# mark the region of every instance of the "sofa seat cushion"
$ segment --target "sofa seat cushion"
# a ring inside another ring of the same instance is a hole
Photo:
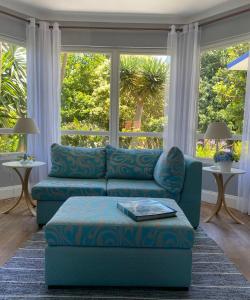
[[[106,177],[110,179],[110,178],[123,179],[137,179],[141,180],[148,179],[153,179],[153,175],[154,169],[159,157],[163,151],[159,150],[153,150],[147,149],[143,150],[133,149],[134,150],[128,149],[116,148],[109,145],[106,146],[107,162],[107,170]]]
[[[172,207],[177,210],[177,217],[155,220],[140,222],[136,222],[131,219],[120,211],[117,207],[117,201],[125,199],[120,197],[109,197],[74,197],[70,198],[61,206],[57,212],[47,224],[45,228],[45,235],[49,246],[75,246],[98,247],[116,247],[151,248],[171,248],[188,249],[192,248],[194,235],[193,229],[182,211],[175,201],[170,199],[152,198]],[[144,198],[130,198],[135,200],[146,199]]]
[[[153,180],[140,180],[118,179],[109,179],[107,183],[107,194],[108,196],[131,197],[146,197],[167,198],[171,198],[177,200],[177,195],[173,195],[166,190],[160,186]]]
[[[106,179],[78,179],[62,178],[48,177],[48,178],[35,185],[32,189],[32,197],[37,200],[56,201],[63,201],[67,200],[70,196],[99,196],[106,195]]]
[[[64,146],[57,144],[53,144],[51,147],[51,158],[52,166],[50,171],[49,176],[67,178],[80,178],[91,179],[104,178],[106,170],[106,152],[104,148],[86,148],[78,147]]]

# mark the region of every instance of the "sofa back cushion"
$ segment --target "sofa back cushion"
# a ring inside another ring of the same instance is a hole
[[[140,150],[132,149],[134,150],[127,149],[117,148],[110,146],[106,146],[107,164],[107,171],[106,176],[107,178],[128,179],[153,179],[153,174],[156,163],[161,154],[162,150]]]
[[[78,147],[64,146],[56,144],[51,145],[51,158],[52,166],[50,171],[49,176],[55,177],[74,178],[86,178],[90,179],[97,178],[104,178],[106,170],[106,152],[104,148],[84,148]]]
[[[185,165],[184,156],[181,150],[177,147],[173,147],[167,152],[163,152],[160,157],[155,167],[154,172],[154,178],[157,183],[164,188],[169,192],[173,194],[179,194],[182,189],[184,181],[185,173]]]

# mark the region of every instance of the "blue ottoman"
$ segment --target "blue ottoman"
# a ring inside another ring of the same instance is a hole
[[[173,218],[139,222],[134,221],[117,209],[117,201],[124,198],[116,197],[98,196],[94,197],[71,197],[62,205],[54,216],[47,224],[45,228],[45,234],[48,245],[45,252],[45,269],[46,285],[51,286],[59,286],[63,285],[70,286],[142,286],[177,287],[188,287],[191,281],[192,249],[194,234],[192,227],[182,211],[173,199],[153,198],[172,207],[177,210],[177,217]],[[145,198],[128,198],[137,200]]]

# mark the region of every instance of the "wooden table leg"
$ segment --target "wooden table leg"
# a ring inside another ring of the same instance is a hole
[[[204,220],[204,222],[208,222],[218,213],[222,206],[223,190],[223,179],[219,176],[220,174],[213,173],[214,176],[216,181],[218,190],[217,201],[214,209],[211,215]],[[222,183],[221,181],[222,179]]]
[[[28,188],[29,178],[32,168],[27,168],[29,169],[26,169],[23,182],[24,197],[28,208],[32,215],[35,216],[36,216],[36,212],[34,208],[34,204],[30,196]]]
[[[237,223],[240,224],[245,224],[235,216],[234,215],[227,205],[225,199],[225,191],[228,184],[231,179],[232,178],[233,178],[235,174],[233,174],[230,176],[228,178],[225,182],[224,184],[223,180],[223,176],[224,175],[220,174],[213,173],[217,183],[218,192],[218,196],[216,205],[214,210],[212,213],[204,222],[209,222],[220,210],[223,204],[223,207],[224,205],[226,211],[231,218]]]
[[[24,177],[23,177],[17,168],[13,168],[17,174],[21,182],[22,188],[21,193],[18,199],[14,205],[10,208],[0,213],[8,213],[16,207],[21,201],[23,197],[24,196],[27,206],[29,210],[33,216],[36,216],[36,212],[34,208],[35,206],[29,194],[28,187],[29,178],[32,168],[27,168],[25,171]]]
[[[16,207],[17,207],[17,206],[21,201],[24,193],[24,189],[23,187],[24,187],[22,175],[21,174],[18,170],[19,169],[14,168],[14,170],[15,170],[17,174],[20,179],[22,187],[21,194],[20,195],[14,205],[6,210],[2,212],[1,213],[1,214],[5,214],[8,213]]]

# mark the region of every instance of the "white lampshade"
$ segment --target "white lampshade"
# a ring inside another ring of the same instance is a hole
[[[227,139],[231,137],[232,136],[230,130],[227,126],[225,122],[213,122],[208,125],[208,126],[204,136],[205,139]]]
[[[36,124],[32,118],[19,118],[13,130],[14,133],[27,134],[34,134],[39,133],[39,130]]]

